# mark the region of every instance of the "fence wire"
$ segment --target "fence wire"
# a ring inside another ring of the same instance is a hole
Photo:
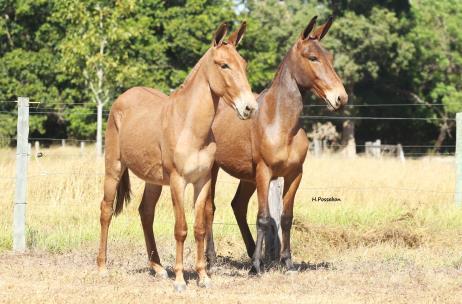
[[[299,187],[298,192],[334,191],[355,192],[369,192],[386,191],[437,194],[449,197],[462,192],[444,191],[414,188],[379,186],[352,187],[348,186],[334,186],[332,187]],[[102,178],[105,174],[101,172],[61,171],[47,171],[41,164],[40,157],[63,157],[78,158],[80,154],[60,153],[54,153],[49,155],[42,152],[42,156],[38,157],[32,153],[28,156],[34,156],[39,166],[39,173],[35,174],[29,174],[27,178],[32,179],[56,176],[74,178],[76,176]],[[339,120],[388,120],[421,121],[456,121],[452,118],[424,117],[386,117],[364,116],[310,115],[301,115],[300,119]],[[65,107],[62,111],[49,108],[41,108],[39,104],[30,111],[29,115],[83,115],[90,116],[97,115],[96,111],[78,113],[79,109],[71,107],[78,105],[87,105],[90,103],[58,103],[46,103],[47,106],[53,105]],[[77,142],[82,142],[93,143],[97,141],[88,139],[63,138],[41,137],[30,137],[28,141]],[[441,104],[426,105],[422,104],[371,104],[367,105],[346,105],[351,108],[358,107],[364,108],[385,107],[445,106]],[[434,145],[403,144],[401,148],[410,150],[421,149],[434,148]],[[216,184],[222,184],[238,186],[239,181],[232,181],[218,180]],[[404,156],[418,156],[429,155],[429,153],[421,152],[406,152]],[[67,203],[63,205],[62,202],[56,202],[55,206],[73,206],[78,207],[83,205],[80,203]],[[237,223],[217,222],[215,220],[214,225],[231,226],[237,226]],[[16,176],[0,176],[0,180],[4,180],[11,181],[16,179]],[[42,206],[34,204],[34,208],[47,208],[54,203],[48,203]],[[4,114],[17,115],[17,111],[4,111],[3,109],[0,113]],[[0,137],[0,140],[15,141],[16,137]],[[305,105],[304,108],[326,107],[322,104],[317,105]],[[439,153],[438,156],[451,156],[456,155],[453,153]],[[455,145],[443,145],[438,148],[455,148]],[[102,114],[106,117],[111,113],[105,109]],[[366,144],[356,144],[356,148],[366,147]],[[0,101],[6,103],[13,103],[17,101]],[[337,147],[345,147],[349,145],[334,145]],[[163,223],[156,221],[157,225]],[[89,111],[86,109],[80,109],[83,111]],[[194,224],[188,222],[188,226]],[[248,225],[255,225],[253,222]]]

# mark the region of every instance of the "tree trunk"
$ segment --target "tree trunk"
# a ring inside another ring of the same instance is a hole
[[[103,116],[102,118],[103,110],[103,105],[102,103],[98,103],[97,106],[97,124],[96,143],[96,153],[97,157],[102,157],[103,153],[102,144],[102,122]]]
[[[355,130],[354,122],[350,120],[346,120],[343,124],[342,137],[341,143],[343,147],[343,152],[346,157],[351,158],[355,157],[356,155],[356,146],[354,134],[354,128]]]
[[[433,152],[439,152],[450,130],[453,126],[453,124],[452,123],[448,123],[447,118],[444,118],[444,122],[440,125],[440,129],[439,134],[436,141],[434,145]]]

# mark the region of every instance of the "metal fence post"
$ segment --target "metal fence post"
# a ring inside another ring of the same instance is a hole
[[[27,181],[28,161],[29,143],[28,145],[29,122],[29,98],[25,97],[19,97],[18,102],[17,136],[16,167],[16,187],[14,211],[13,226],[13,250],[19,252],[23,252],[26,250],[25,221],[25,217],[27,200]]]
[[[455,203],[458,208],[462,207],[462,112],[456,114],[456,176],[455,199]]]

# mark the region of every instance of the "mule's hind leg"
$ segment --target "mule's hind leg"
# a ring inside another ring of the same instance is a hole
[[[153,225],[155,212],[155,208],[160,196],[162,190],[162,186],[158,185],[150,184],[146,183],[145,188],[139,209],[139,212],[142,224],[146,245],[147,252],[148,256],[149,266],[154,270],[156,274],[164,278],[168,277],[166,270],[162,267],[158,253],[157,249],[154,235],[153,230]]]
[[[247,220],[248,203],[256,188],[255,184],[245,181],[241,181],[236,192],[231,204],[233,209],[234,214],[236,219],[248,253],[249,257],[253,256],[255,249],[255,243],[250,230]]]
[[[97,264],[100,272],[103,273],[106,271],[107,249],[107,242],[109,225],[110,225],[114,210],[113,209],[113,204],[115,197],[118,184],[123,171],[122,167],[120,162],[114,162],[108,170],[108,164],[106,164],[106,173],[104,181],[104,196],[100,206],[100,219],[101,229],[99,251],[97,258]]]
[[[216,254],[214,242],[213,237],[213,224],[215,208],[215,201],[214,203],[215,195],[215,189],[217,178],[219,168],[215,164],[211,171],[211,180],[210,191],[205,204],[205,211],[206,243],[206,256],[209,268],[213,267],[216,262]]]

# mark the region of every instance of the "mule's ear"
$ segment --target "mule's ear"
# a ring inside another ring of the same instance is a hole
[[[235,46],[237,46],[241,41],[243,37],[246,30],[247,24],[246,26],[246,21],[243,21],[238,29],[231,34],[228,40],[229,43]]]
[[[327,33],[329,30],[333,22],[333,16],[329,16],[329,17],[326,23],[322,25],[317,28],[316,29],[311,36],[313,37],[311,38],[317,39],[320,41]]]
[[[227,23],[225,22],[223,22],[218,28],[215,33],[212,41],[212,45],[215,47],[220,46],[223,42],[225,35],[226,37],[227,31]]]
[[[300,40],[304,40],[308,38],[309,38],[310,34],[314,27],[316,23],[317,17],[318,16],[314,16],[310,21],[303,32],[302,33],[300,38],[302,39]]]

